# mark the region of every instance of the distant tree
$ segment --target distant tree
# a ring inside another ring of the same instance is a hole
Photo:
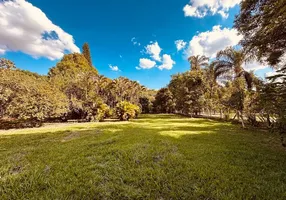
[[[209,58],[208,58],[205,56],[201,56],[197,55],[199,56],[192,56],[188,58],[188,62],[189,60],[191,70],[201,70],[201,67],[204,66],[208,66]]]
[[[140,96],[139,101],[142,111],[142,113],[150,113],[152,109],[152,103],[148,97],[141,97]]]
[[[153,103],[155,112],[160,113],[173,113],[175,110],[175,104],[172,93],[170,91],[168,88],[161,88],[157,93],[155,97],[155,101]]]
[[[10,69],[0,69],[0,117],[7,116],[18,119],[29,120],[33,120],[44,121],[50,119],[60,118],[64,117],[68,110],[68,101],[65,95],[56,87],[50,84],[47,78],[30,72],[17,69],[12,70]]]
[[[203,72],[199,70],[189,72],[181,73],[172,76],[172,79],[168,87],[171,92],[176,106],[176,110],[181,113],[184,114],[194,116],[192,115],[197,115],[202,111],[203,105],[203,97],[205,90],[205,82],[203,74]]]
[[[243,34],[243,39],[241,43],[247,53],[250,53],[255,56],[262,61],[266,59],[269,65],[274,66],[280,63],[283,55],[286,53],[286,10],[286,5],[285,0],[243,0],[240,5],[241,9],[239,14],[236,18],[235,22],[235,26],[239,32]]]
[[[214,63],[211,63],[210,65],[203,70],[205,82],[204,104],[204,110],[208,110],[210,116],[212,115],[213,111],[219,110],[222,118],[222,109],[219,103],[219,88],[220,88],[216,81],[215,76],[215,74]]]
[[[56,67],[50,69],[48,75],[52,83],[62,91],[65,93],[69,100],[70,108],[69,116],[72,118],[81,119],[86,119],[90,120],[91,118],[89,117],[91,112],[94,113],[97,111],[97,107],[101,104],[101,100],[99,96],[96,92],[96,82],[98,78],[98,74],[95,68],[91,68],[89,64],[85,58],[82,54],[75,53],[71,54],[65,55],[61,61],[57,63]]]
[[[82,53],[87,60],[90,66],[94,66],[92,64],[92,60],[90,50],[88,43],[84,43],[83,47],[82,48],[83,52]]]

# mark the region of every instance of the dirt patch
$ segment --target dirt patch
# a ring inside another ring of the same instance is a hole
[[[67,142],[80,137],[80,133],[78,132],[70,132],[72,133],[62,139],[61,142]]]
[[[9,172],[10,174],[15,175],[16,175],[22,172],[23,171],[23,167],[19,166],[15,166],[11,168]]]

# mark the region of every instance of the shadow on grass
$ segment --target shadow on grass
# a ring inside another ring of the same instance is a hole
[[[184,118],[171,115],[147,115],[128,123],[103,124],[90,127],[75,127],[71,130],[21,135],[12,135],[0,136],[0,199],[29,199],[33,198],[64,199],[281,199],[285,198],[286,180],[285,172],[286,154],[269,135],[258,132],[254,133],[240,128],[234,125],[215,122],[210,120]]]

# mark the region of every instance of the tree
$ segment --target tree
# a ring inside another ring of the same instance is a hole
[[[204,72],[195,70],[196,71],[187,72],[179,74],[172,76],[172,79],[168,87],[171,92],[176,106],[176,110],[181,113],[184,114],[193,116],[194,115],[198,115],[201,111],[203,107],[203,95],[205,91],[205,83],[203,73]]]
[[[243,65],[247,60],[246,55],[243,50],[236,50],[231,47],[229,47],[224,50],[218,52],[217,55],[217,60],[213,63],[215,67],[214,71],[215,75],[215,79],[216,78],[223,76],[227,76],[231,77],[235,76],[235,78],[242,77],[244,77],[245,80],[249,89],[251,89],[253,85],[253,76],[248,72],[243,69]]]
[[[90,50],[88,43],[84,43],[83,47],[82,48],[83,52],[82,52],[84,56],[88,62],[91,67],[94,66],[92,64],[92,60]]]
[[[244,36],[241,43],[245,50],[249,53],[256,56],[259,60],[264,61],[265,58],[270,66],[274,66],[278,64],[282,61],[282,56],[285,55],[286,49],[286,7],[285,0],[243,0],[240,5],[241,9],[240,12],[235,21],[235,26],[238,30]]]
[[[173,95],[172,94],[168,88],[161,88],[157,93],[155,97],[155,101],[153,103],[155,112],[160,113],[173,113],[175,110],[175,104],[173,99]]]
[[[280,133],[281,137],[282,144],[286,147],[286,138],[285,140],[286,134],[286,67],[285,67],[280,70],[278,70],[278,74],[268,78],[272,81],[270,83],[266,83],[261,89],[260,94],[260,102],[262,105],[263,111],[267,113],[268,115],[267,121],[268,121],[270,125]],[[270,119],[269,114],[275,115],[274,116],[271,122]]]
[[[152,109],[152,104],[151,100],[147,97],[141,97],[140,96],[139,101],[141,107],[142,113],[150,113]]]
[[[192,56],[188,58],[189,63],[190,61],[190,66],[191,70],[201,70],[201,67],[204,66],[208,66],[209,58],[208,58],[205,56],[201,56],[197,55],[199,56]]]
[[[219,104],[219,86],[216,81],[215,76],[215,72],[214,63],[211,63],[210,65],[203,70],[205,82],[204,104],[204,108],[208,110],[209,111],[209,115],[211,116],[213,111],[217,110],[221,111],[220,112],[222,118],[222,110],[220,105]]]
[[[17,69],[0,69],[0,111],[1,109],[0,117],[7,116],[17,119],[26,120],[34,120],[43,121],[51,119],[66,117],[65,116],[68,110],[68,101],[66,97],[58,88],[51,85],[47,78],[30,72]]]
[[[90,115],[96,113],[98,107],[101,103],[101,100],[99,96],[96,92],[96,82],[98,78],[97,72],[95,68],[89,66],[89,64],[85,58],[82,54],[75,53],[73,54],[69,54],[64,56],[62,60],[53,68],[49,71],[48,75],[52,83],[62,91],[66,95],[69,100],[70,109],[69,114],[69,118],[80,119],[84,119],[91,120]]]

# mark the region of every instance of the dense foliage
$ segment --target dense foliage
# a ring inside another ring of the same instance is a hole
[[[195,71],[186,72],[181,74],[174,75],[169,85],[169,88],[173,96],[174,101],[176,106],[176,111],[183,114],[197,115],[202,111],[203,107],[203,95],[205,90],[205,86],[204,81],[203,72],[199,70],[195,70]]]
[[[261,60],[266,59],[268,63],[272,66],[274,66],[281,62],[283,58],[282,56],[285,55],[286,47],[286,5],[285,0],[245,0],[241,2],[241,10],[235,21],[235,26],[243,35],[242,44],[245,50],[257,56]]]
[[[89,47],[85,43],[84,50],[85,55],[77,53],[69,54],[65,55],[61,61],[57,63],[55,67],[51,68],[47,76],[43,76],[16,68],[15,64],[11,61],[4,59],[0,59],[0,119],[4,119],[8,120],[12,123],[11,119],[17,120],[34,121],[34,120],[43,122],[53,120],[60,120],[65,121],[71,119],[85,121],[102,121],[107,118],[112,116],[112,109],[115,109],[116,105],[123,101],[129,102],[136,107],[136,115],[128,113],[127,118],[124,114],[124,120],[137,116],[139,112],[139,107],[144,108],[144,112],[152,112],[152,103],[155,93],[153,91],[141,86],[138,82],[122,77],[113,80],[98,74],[97,70],[90,64],[91,59],[85,59],[90,57]]]
[[[8,116],[12,118],[20,119],[25,120],[37,120],[42,121],[50,119],[60,118],[64,116],[67,112],[68,108],[68,100],[62,92],[47,81],[47,77],[43,77],[33,73],[16,69],[5,69],[1,68],[0,71],[0,117]]]

